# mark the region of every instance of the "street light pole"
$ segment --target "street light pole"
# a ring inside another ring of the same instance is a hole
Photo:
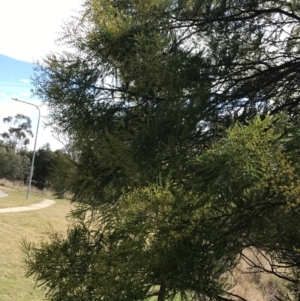
[[[33,153],[31,166],[30,173],[29,181],[27,190],[27,194],[26,199],[28,200],[30,195],[31,185],[33,173],[35,157],[36,149],[37,138],[38,134],[40,118],[40,111],[39,106],[33,104],[22,100],[20,100],[16,98],[12,98],[13,100],[24,103],[30,105],[31,105],[37,108],[39,113],[37,126],[35,140]]]

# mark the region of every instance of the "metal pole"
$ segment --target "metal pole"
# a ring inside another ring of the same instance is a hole
[[[40,118],[40,111],[39,106],[33,104],[25,101],[20,100],[16,98],[12,98],[13,100],[24,103],[30,105],[31,105],[37,108],[39,113],[38,121],[37,126],[35,140],[33,154],[31,166],[30,173],[29,181],[27,190],[27,194],[26,199],[28,200],[30,195],[31,185],[33,173],[34,165],[36,150],[36,146],[38,134]]]

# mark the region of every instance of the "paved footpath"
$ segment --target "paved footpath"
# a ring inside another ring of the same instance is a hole
[[[55,201],[49,199],[45,199],[41,202],[36,204],[32,204],[28,206],[17,207],[13,207],[5,208],[0,209],[0,213],[17,212],[29,211],[33,210],[37,210],[45,208],[50,206],[56,203]],[[0,197],[4,197],[8,196],[8,195],[1,191],[0,192]]]

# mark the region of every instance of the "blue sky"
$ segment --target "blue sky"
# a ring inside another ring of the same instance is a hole
[[[29,97],[30,95],[30,79],[32,75],[34,66],[33,64],[27,62],[23,62],[0,54],[0,84],[1,90],[0,92],[2,96],[9,96],[14,94],[18,94],[18,96],[22,96]]]
[[[35,134],[38,117],[38,110],[32,106],[14,101],[10,98],[17,98],[37,105],[41,105],[41,102],[33,97],[31,92],[32,86],[30,80],[34,71],[34,64],[17,60],[0,54],[0,133],[7,130],[7,126],[2,121],[4,117],[10,116],[14,116],[19,113],[23,114],[31,118],[33,125],[33,131]],[[54,150],[62,147],[61,144],[52,137],[50,129],[43,126],[43,122],[41,121],[37,143],[38,148],[42,146],[46,143],[50,143],[52,149]],[[47,110],[46,106],[42,106],[41,109],[42,121],[45,119],[42,117],[47,115]],[[33,150],[34,140],[32,138],[29,148]]]
[[[16,102],[10,99],[13,97],[38,105],[42,103],[36,98],[32,97],[31,92],[32,86],[30,80],[33,74],[34,62],[43,58],[47,53],[63,51],[63,48],[56,45],[55,41],[59,36],[59,32],[63,26],[63,22],[78,11],[83,0],[25,0],[12,0],[8,1],[0,1],[0,35],[1,39],[0,48],[0,133],[7,129],[2,121],[4,117],[11,116],[21,113],[30,117],[33,123],[33,131],[35,134],[36,129],[38,113],[37,109],[32,106]],[[43,127],[43,122],[41,122],[37,143],[38,148],[49,142],[53,150],[63,147],[62,145],[52,137],[50,129]],[[41,110],[43,117],[47,115],[47,107],[42,105]],[[33,149],[34,142],[33,138],[28,149]]]
[[[30,79],[33,73],[34,64],[17,60],[0,54],[0,133],[7,130],[7,126],[2,121],[4,117],[10,116],[14,116],[19,113],[30,117],[33,124],[33,131],[35,134],[38,116],[38,110],[32,106],[20,103],[13,100],[10,98],[17,98],[40,106],[40,101],[31,97],[31,92],[32,86],[30,82]],[[53,150],[60,148],[62,146],[53,139],[50,129],[45,129],[41,122],[40,131],[40,135],[38,135],[37,146],[38,148],[49,142]],[[34,139],[32,139],[28,148],[32,149],[34,144]],[[42,115],[47,114],[47,108],[42,108]]]

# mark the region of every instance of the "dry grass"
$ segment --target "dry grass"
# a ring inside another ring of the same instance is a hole
[[[7,196],[9,197],[1,197],[0,200],[0,208],[17,207],[22,206],[26,206],[32,204],[41,202],[44,198],[49,198],[49,196],[44,194],[40,192],[31,192],[30,196],[28,200],[26,198],[26,191],[17,191],[13,189],[5,187],[0,187],[0,191],[2,191],[9,195]]]
[[[49,228],[50,223],[54,230],[65,231],[67,227],[66,215],[70,212],[71,207],[69,202],[65,200],[56,200],[57,204],[40,210],[15,213],[0,213],[0,301],[39,301],[46,300],[43,292],[38,288],[34,288],[35,284],[33,279],[28,279],[24,277],[23,260],[23,254],[20,248],[20,244],[22,237],[26,237],[30,241],[38,242],[41,238],[44,232]],[[19,205],[23,203],[25,197],[24,191],[14,191],[8,188],[0,187],[0,190],[10,193],[10,197],[0,198],[0,202],[5,202],[6,205],[12,202]],[[41,200],[43,195],[32,196],[31,202],[34,198]]]
[[[24,185],[24,182],[20,181],[12,181],[5,179],[0,179],[0,186],[13,189],[13,190],[22,191],[27,191],[27,185]],[[31,192],[34,193],[46,195],[51,196],[53,195],[53,191],[52,191],[48,189],[40,190],[33,186],[31,186]]]
[[[253,269],[246,260],[241,259],[236,268],[233,272],[228,279],[230,279],[229,282],[234,284],[233,289],[232,287],[231,292],[247,300],[252,301],[266,301],[277,300],[276,296],[277,297],[281,297],[287,294],[287,290],[285,286],[287,284],[284,280],[280,279],[274,275],[266,273],[258,272],[258,270]],[[247,258],[251,260],[255,264],[260,264],[266,268],[269,268],[269,259],[266,255],[261,252],[257,252],[254,250],[244,250],[243,252]],[[240,300],[238,297],[236,300]]]

